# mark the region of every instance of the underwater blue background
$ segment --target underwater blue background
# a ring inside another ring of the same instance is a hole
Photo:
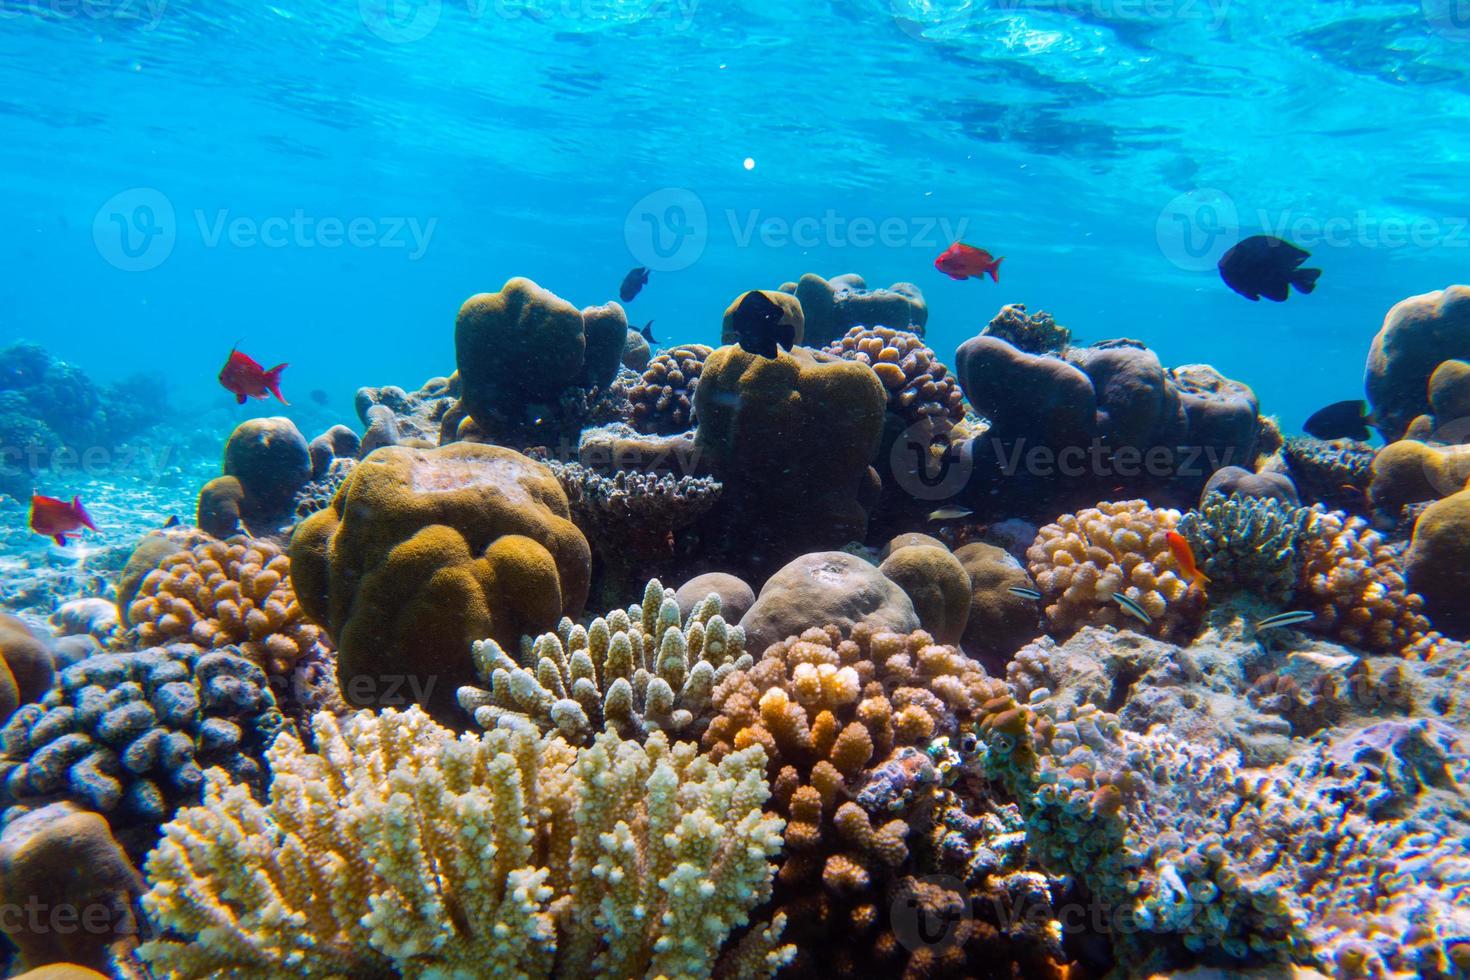
[[[229,3],[0,0],[0,175],[8,194],[0,256],[0,343],[33,338],[103,381],[158,370],[180,414],[217,413],[222,432],[247,414],[278,414],[275,402],[238,407],[214,379],[233,343],[266,365],[290,361],[282,386],[302,427],[352,417],[352,393],[362,384],[417,385],[453,368],[453,316],[464,298],[524,274],[581,306],[611,300],[630,265],[654,264],[652,281],[627,312],[663,340],[716,342],[722,309],[739,291],[817,274],[861,273],[873,287],[907,279],[921,286],[930,306],[929,342],[946,361],[1008,301],[1051,312],[1083,343],[1124,335],[1147,342],[1168,366],[1204,360],[1250,385],[1290,432],[1323,403],[1359,396],[1367,345],[1394,301],[1464,280],[1470,248],[1465,172],[1470,146],[1470,22],[1441,0],[1418,3],[1161,0],[730,2],[498,2]],[[1220,283],[1212,262],[1235,239],[1265,229],[1306,246],[1323,272],[1318,292],[1279,304],[1247,302]],[[248,228],[297,215],[369,228],[361,243],[332,246],[320,225],[276,247],[212,232],[223,218]],[[948,227],[1005,259],[999,283],[948,280],[932,268]],[[670,243],[693,241],[673,257],[649,253],[654,228]],[[884,244],[864,237],[860,220],[898,230]],[[833,223],[796,242],[782,226]],[[333,398],[326,411],[306,398],[317,387]],[[427,233],[416,249],[409,221]]]

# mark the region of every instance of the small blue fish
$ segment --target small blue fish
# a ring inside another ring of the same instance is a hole
[[[1258,632],[1273,629],[1292,626],[1309,622],[1315,619],[1315,613],[1308,611],[1300,610],[1280,613],[1269,617],[1258,622],[1255,627]]]
[[[1033,589],[1022,587],[1012,587],[1007,590],[1012,594],[1022,598],[1034,601],[1038,601],[1042,599],[1042,594],[1038,591]]]
[[[1150,615],[1133,599],[1122,593],[1113,593],[1112,598],[1118,603],[1125,613],[1132,616],[1148,626],[1152,625],[1153,621]]]

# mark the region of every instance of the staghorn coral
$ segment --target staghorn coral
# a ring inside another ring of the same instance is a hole
[[[825,348],[825,353],[866,364],[875,371],[888,393],[888,411],[909,427],[916,427],[912,439],[923,444],[945,439],[956,424],[964,419],[963,395],[948,369],[917,334],[884,326],[873,327],[856,326]]]
[[[1282,455],[1287,471],[1306,504],[1322,503],[1330,507],[1363,509],[1372,478],[1375,451],[1369,444],[1350,440],[1326,441],[1308,437],[1293,437],[1285,440]]]
[[[256,791],[264,784],[262,753],[285,725],[262,669],[230,648],[206,652],[186,643],[142,651],[92,656],[61,672],[58,684],[39,703],[23,706],[0,733],[0,775],[4,775],[0,803],[24,808],[56,796],[69,797],[109,817],[115,829],[136,828],[144,839],[180,805],[198,802],[205,767],[214,767]]]
[[[687,431],[695,425],[694,399],[703,365],[713,349],[703,344],[688,344],[669,349],[652,358],[638,381],[628,392],[631,408],[630,422],[638,431],[648,434],[666,435]]]
[[[1302,542],[1300,579],[1295,604],[1317,615],[1307,628],[1326,634],[1348,645],[1374,653],[1426,655],[1438,640],[1423,612],[1423,598],[1409,590],[1398,552],[1362,519],[1336,512],[1318,512]]]
[[[1071,342],[1071,331],[1065,327],[1057,324],[1050,314],[1039,310],[1034,314],[1028,313],[1025,304],[1006,304],[982,331],[981,335],[994,336],[1009,343],[1019,350],[1032,354],[1057,353],[1066,351]]]
[[[503,730],[457,739],[418,709],[315,718],[316,755],[291,734],[281,737],[269,752],[274,779],[265,805],[211,772],[203,806],[181,812],[145,865],[151,885],[142,905],[169,934],[139,950],[159,977],[471,977],[696,976],[709,974],[721,943],[770,892],[770,856],[779,849],[781,820],[760,810],[767,797],[762,751],[752,747],[713,762],[690,744],[670,745],[661,733],[641,745],[606,732],[580,751],[555,736]],[[749,958],[775,969],[786,957],[767,929],[764,952]]]
[[[707,595],[681,624],[676,594],[655,580],[647,584],[642,605],[614,611],[584,627],[563,619],[556,632],[523,639],[518,660],[508,655],[493,639],[474,643],[475,666],[489,689],[465,686],[457,694],[460,705],[485,729],[529,722],[542,731],[555,731],[573,743],[584,743],[608,725],[623,738],[643,739],[656,730],[681,740],[698,741],[709,721],[712,691],[731,671],[748,669],[752,663],[741,627],[726,625],[718,596]]]
[[[165,556],[154,570],[145,575],[126,615],[140,642],[149,647],[182,640],[207,649],[233,646],[272,675],[286,675],[319,643],[320,631],[306,619],[292,590],[289,559],[280,548],[266,541],[240,536],[223,541],[208,541]]]
[[[786,856],[777,877],[774,904],[799,934],[799,970],[813,969],[812,950],[823,949],[821,968],[841,976],[868,975],[862,945],[875,943],[888,924],[882,909],[885,888],[896,881],[908,858],[909,815],[926,804],[948,765],[926,751],[938,740],[957,735],[992,695],[996,683],[956,648],[936,645],[928,634],[879,632],[858,624],[845,641],[836,627],[806,630],[800,637],[773,644],[751,669],[732,673],[714,689],[717,712],[702,740],[716,761],[755,744],[765,749],[773,789],[770,807],[786,819]]]
[[[1049,630],[1065,637],[1085,625],[1126,626],[1168,639],[1190,637],[1198,630],[1205,603],[1204,594],[1183,579],[1165,536],[1179,524],[1178,511],[1150,508],[1145,500],[1100,503],[1097,507],[1061,516],[1057,522],[1043,527],[1027,553],[1030,571],[1042,593]],[[1153,620],[1151,627],[1125,614],[1112,595],[1121,592],[1139,604]]]
[[[1314,521],[1314,512],[1307,508],[1293,507],[1270,497],[1251,498],[1235,492],[1228,496],[1211,492],[1196,510],[1186,513],[1179,522],[1179,530],[1189,541],[1200,569],[1211,579],[1212,586],[1220,589],[1245,591],[1282,603],[1288,601],[1297,583],[1300,566],[1300,540]]]

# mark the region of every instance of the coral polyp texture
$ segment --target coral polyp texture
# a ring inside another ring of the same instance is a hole
[[[1198,508],[1182,516],[1178,529],[1189,541],[1200,568],[1218,589],[1245,591],[1282,602],[1288,601],[1297,584],[1301,566],[1300,543],[1316,518],[1310,509],[1286,505],[1272,498],[1251,498],[1211,493]]]
[[[293,735],[283,735],[268,753],[273,777],[268,803],[210,772],[202,805],[180,812],[145,865],[150,888],[142,905],[167,933],[141,947],[141,957],[159,977],[259,976],[336,977],[690,977],[710,975],[723,942],[770,893],[771,858],[780,848],[781,819],[761,811],[768,794],[763,751],[753,746],[713,762],[690,743],[672,745],[658,732],[643,745],[606,732],[581,750],[554,736],[507,729],[458,739],[416,708],[314,720],[315,753]],[[756,927],[764,948],[741,947],[748,976],[770,975],[790,954],[774,942],[779,929]]]
[[[1044,311],[1039,310],[1034,314],[1028,313],[1025,304],[1009,304],[1004,306],[982,331],[982,335],[993,336],[1006,341],[1018,349],[1033,354],[1064,351],[1071,345],[1071,331],[1056,323],[1054,318]]]
[[[628,393],[632,411],[630,423],[641,432],[653,434],[671,434],[691,429],[695,421],[693,400],[704,362],[714,349],[702,344],[690,344],[671,348],[653,357]]]
[[[888,410],[910,427],[914,439],[925,443],[945,437],[964,417],[963,395],[948,369],[918,335],[903,330],[881,327],[853,327],[843,336],[826,347],[826,353],[867,364],[878,375],[888,393]]]
[[[143,578],[126,614],[139,641],[147,647],[185,641],[207,649],[233,646],[272,675],[286,675],[319,644],[320,630],[304,616],[290,583],[290,560],[280,547],[263,540],[237,537],[224,541],[210,541],[168,554]]]
[[[708,595],[682,620],[674,592],[653,581],[646,587],[643,604],[596,618],[585,627],[564,618],[556,632],[524,639],[514,658],[492,639],[474,644],[475,664],[488,689],[465,686],[457,693],[460,704],[483,729],[528,722],[543,731],[555,731],[571,742],[580,744],[608,726],[626,738],[645,738],[651,731],[663,731],[673,738],[697,742],[709,720],[713,688],[733,671],[750,667],[743,630],[725,623],[718,596]]]
[[[1197,632],[1205,604],[1204,591],[1185,580],[1168,542],[1167,533],[1177,527],[1181,516],[1177,511],[1153,508],[1141,500],[1100,503],[1097,507],[1061,516],[1055,523],[1042,527],[1027,554],[1031,572],[1041,593],[1050,632],[1065,636],[1085,625],[1109,625],[1129,628],[1178,641],[1186,641]],[[1129,615],[1114,595],[1119,593],[1138,605],[1152,619],[1150,624]]]

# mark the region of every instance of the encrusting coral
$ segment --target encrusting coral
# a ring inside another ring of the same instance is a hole
[[[1167,541],[1167,532],[1175,529],[1181,519],[1177,511],[1151,508],[1145,500],[1102,503],[1074,514],[1062,515],[1055,523],[1042,527],[1027,554],[1031,573],[1043,595],[1046,619],[1052,632],[1067,636],[1084,625],[1126,626],[1168,639],[1187,639],[1198,630],[1205,604],[1204,592],[1184,580]],[[1138,604],[1152,619],[1150,626],[1128,615],[1112,596],[1121,593]]]
[[[567,496],[573,520],[605,561],[623,561],[668,553],[670,534],[695,524],[715,505],[724,486],[712,478],[618,470],[608,477],[578,463],[548,462]]]
[[[690,430],[695,422],[694,397],[704,362],[712,352],[712,348],[701,344],[689,344],[672,348],[653,357],[641,374],[641,378],[628,392],[632,412],[630,422],[639,432],[666,435]]]
[[[1031,315],[1024,304],[1006,304],[982,331],[982,335],[994,336],[1006,341],[1018,349],[1033,354],[1065,351],[1070,346],[1071,332],[1065,327],[1057,324],[1052,316],[1044,311],[1039,310]]]
[[[888,327],[865,327],[857,326],[826,347],[825,353],[867,364],[878,375],[888,393],[888,411],[908,426],[918,428],[912,434],[913,439],[924,444],[945,438],[964,417],[963,393],[948,369],[917,334]]]
[[[305,618],[291,585],[289,560],[283,550],[267,541],[236,536],[225,541],[208,541],[164,556],[155,569],[144,576],[127,612],[127,619],[141,644],[152,647],[182,640],[206,649],[232,646],[274,676],[288,675],[300,660],[312,652],[320,640],[320,630]]]
[[[671,746],[659,732],[642,745],[607,732],[579,751],[556,736],[502,729],[457,739],[416,708],[315,719],[316,755],[292,735],[283,735],[268,753],[274,776],[268,804],[211,772],[203,806],[181,812],[145,865],[151,887],[142,905],[168,933],[139,949],[159,978],[248,977],[357,978],[586,977],[688,977],[710,975],[722,942],[770,894],[771,857],[779,850],[782,820],[761,810],[768,795],[762,750],[754,746],[713,761],[688,742]],[[770,976],[790,955],[775,944],[781,923],[754,931],[765,948],[742,951]]]
[[[1284,440],[1282,456],[1287,471],[1305,503],[1322,503],[1332,508],[1357,509],[1363,508],[1372,478],[1375,451],[1369,444],[1347,440],[1327,441],[1306,437],[1295,437]]]
[[[652,580],[647,586],[642,604],[595,619],[586,628],[563,619],[556,632],[523,639],[518,658],[512,658],[491,638],[474,644],[476,669],[489,688],[461,687],[458,702],[485,729],[525,721],[580,745],[608,725],[623,738],[645,739],[651,731],[663,731],[673,738],[697,742],[709,721],[712,691],[730,672],[752,666],[741,628],[725,624],[718,596],[709,595],[681,622],[675,592]]]
[[[892,926],[884,907],[885,895],[908,859],[909,812],[925,804],[949,762],[928,752],[937,740],[957,737],[992,695],[995,684],[976,663],[954,648],[935,644],[929,634],[876,632],[859,624],[845,640],[836,628],[806,630],[800,637],[772,644],[750,670],[734,672],[714,689],[715,716],[702,742],[716,761],[758,744],[766,751],[773,790],[770,806],[786,820],[786,853],[777,878],[774,906],[787,918],[801,949],[798,967],[810,970],[818,948],[821,971],[855,977],[874,967],[866,953],[881,947],[893,958],[908,955],[898,942],[881,943],[883,932]]]
[[[1183,515],[1178,530],[1188,539],[1199,567],[1210,579],[1212,586],[1226,590],[1242,590],[1283,603],[1288,600],[1296,586],[1300,567],[1300,540],[1314,522],[1314,512],[1308,508],[1292,507],[1273,498],[1257,498],[1211,493],[1198,508]]]

